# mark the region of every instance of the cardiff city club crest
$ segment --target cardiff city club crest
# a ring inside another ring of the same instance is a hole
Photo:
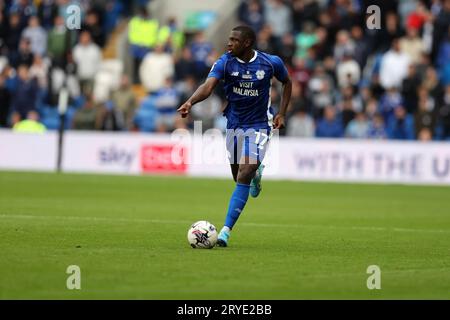
[[[262,70],[258,70],[256,73],[256,76],[258,80],[262,80],[264,78],[265,74],[266,73]]]

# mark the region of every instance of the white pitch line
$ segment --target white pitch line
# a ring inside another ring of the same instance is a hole
[[[276,227],[283,228],[320,228],[341,229],[345,229],[369,231],[386,231],[401,232],[424,233],[450,233],[450,230],[430,229],[418,229],[400,228],[394,227],[390,228],[378,227],[350,226],[317,225],[313,225],[307,224],[303,225],[293,224],[270,224],[246,222],[243,222],[239,225],[246,226],[268,228],[272,228]],[[188,225],[192,223],[192,221],[182,220],[171,220],[149,219],[135,218],[137,219],[121,218],[89,217],[73,216],[44,216],[40,215],[36,216],[32,215],[14,215],[0,214],[0,218],[25,219],[34,219],[49,220],[53,219],[62,220],[95,221],[116,222],[147,223],[176,224],[183,224]]]

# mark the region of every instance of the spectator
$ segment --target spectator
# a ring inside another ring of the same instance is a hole
[[[222,103],[221,99],[214,92],[209,98],[197,104],[196,108],[192,109],[192,121],[201,121],[202,127],[203,132],[214,127],[217,119],[223,118],[222,113]],[[178,127],[184,128],[185,127],[183,123],[179,124],[178,123]]]
[[[387,131],[385,125],[384,119],[382,115],[377,113],[373,117],[369,124],[368,134],[368,138],[370,139],[374,139],[379,140],[388,138]]]
[[[427,110],[432,111],[435,109],[435,104],[436,104],[435,100],[429,93],[426,87],[425,86],[421,86],[418,90],[418,104],[422,102],[426,105],[427,109]]]
[[[15,13],[17,13],[20,19],[20,24],[22,28],[25,28],[29,21],[30,17],[36,15],[37,11],[36,8],[32,2],[33,1],[25,0],[17,0],[12,3],[12,4],[10,8],[10,12]]]
[[[282,50],[278,52],[277,51],[277,55],[283,60],[287,67],[291,67],[292,65],[292,58],[294,57],[296,50],[294,35],[287,33],[281,37],[281,44]]]
[[[264,10],[265,16],[265,22],[270,25],[274,35],[278,42],[284,34],[292,32],[292,26],[291,13],[288,6],[283,3],[283,0],[265,0],[265,6]]]
[[[29,70],[31,78],[36,78],[40,89],[46,91],[48,87],[48,81],[49,63],[45,58],[45,60],[40,56],[35,54],[33,63]]]
[[[343,88],[350,86],[355,86],[359,83],[360,79],[361,72],[359,64],[349,55],[345,54],[342,59],[341,63],[338,63],[336,72],[338,80],[339,87]]]
[[[385,94],[381,97],[379,104],[379,110],[383,117],[385,121],[385,123],[388,123],[394,112],[394,111],[398,106],[403,105],[403,99],[397,88],[393,87],[387,90]]]
[[[270,54],[274,54],[276,52],[277,48],[276,39],[273,35],[272,29],[269,25],[265,25],[262,29],[257,35],[257,41],[256,45],[257,49],[266,52]]]
[[[321,10],[321,11],[318,16],[319,24],[322,27],[327,31],[327,42],[332,46],[332,50],[333,50],[331,54],[333,54],[335,43],[337,33],[339,30],[337,23],[337,21],[333,20],[330,13],[332,11],[328,10]]]
[[[432,131],[428,128],[425,127],[421,129],[418,134],[418,140],[424,142],[431,141],[433,138]]]
[[[316,24],[320,22],[318,18],[321,12],[321,9],[318,1],[312,0],[292,0],[292,18],[294,33],[298,33],[301,29],[302,25],[300,25],[306,21],[312,22]]]
[[[350,104],[352,109],[356,112],[359,112],[363,110],[363,102],[360,95],[359,94],[355,94],[355,90],[353,86],[348,86],[342,89],[341,90],[341,97],[338,99],[342,102],[346,101],[348,100]]]
[[[426,75],[422,82],[422,85],[425,90],[427,94],[429,93],[432,99],[435,100],[439,99],[443,93],[443,88],[439,81],[437,73],[435,69],[431,66],[429,66],[426,70]]]
[[[177,21],[175,17],[170,17],[165,25],[160,28],[158,32],[158,45],[162,45],[165,49],[165,51],[177,54],[182,50],[185,43],[185,38],[183,32],[178,28]]]
[[[429,19],[429,13],[426,7],[422,2],[423,1],[417,1],[415,6],[414,11],[410,12],[406,20],[406,28],[409,29],[413,29],[420,30],[423,26],[425,22]]]
[[[441,43],[439,47],[439,51],[438,51],[436,60],[436,64],[438,68],[444,68],[447,66],[446,65],[450,64],[450,25],[448,31],[447,35]]]
[[[329,34],[327,29],[321,26],[317,28],[316,28],[317,44],[316,42],[312,48],[313,48],[316,54],[316,59],[320,61],[323,60],[325,65],[325,60],[333,56],[333,52],[334,48],[332,44],[333,43],[329,41]]]
[[[364,34],[362,29],[360,26],[356,25],[351,28],[351,36],[353,41],[355,45],[354,56],[354,58],[360,66],[361,70],[365,67],[368,55],[370,54],[370,47],[369,40],[364,39]]]
[[[302,137],[309,138],[314,137],[315,133],[315,126],[313,118],[307,114],[305,109],[301,108],[292,115],[289,119],[287,123],[286,135],[293,137]]]
[[[292,84],[292,90],[290,104],[288,107],[287,112],[287,118],[291,117],[293,115],[299,111],[304,109],[306,113],[311,114],[312,111],[311,104],[304,95],[304,90],[300,83],[294,82]]]
[[[419,62],[415,64],[417,76],[421,79],[424,79],[426,74],[426,69],[432,64],[430,55],[429,55],[425,53],[421,55],[421,58]]]
[[[382,86],[386,89],[390,88],[395,87],[399,88],[406,77],[408,73],[408,68],[411,62],[409,56],[401,51],[398,38],[392,41],[392,46],[390,50],[383,56],[380,69],[380,82]]]
[[[239,8],[239,18],[242,23],[249,26],[258,33],[262,28],[264,24],[264,15],[263,8],[261,5],[260,1],[256,0],[251,0],[246,2],[242,2]]]
[[[156,128],[158,132],[168,132],[173,130],[177,128],[185,128],[184,122],[178,115],[176,111],[179,105],[180,101],[180,94],[173,86],[173,82],[171,78],[166,78],[163,87],[159,88],[154,94],[154,103],[158,113],[156,124]]]
[[[118,90],[112,92],[111,98],[115,112],[119,127],[128,130],[132,130],[133,126],[133,121],[137,105],[134,93],[131,89],[130,81],[127,75],[122,75],[120,86]]]
[[[8,27],[7,25],[8,21],[4,14],[2,10],[0,10],[0,55],[8,54],[7,53],[7,45],[6,41],[8,33]]]
[[[415,137],[414,123],[414,119],[411,114],[407,114],[405,108],[402,106],[397,106],[394,111],[394,116],[388,120],[387,131],[389,139],[404,140],[413,140]]]
[[[13,129],[14,132],[27,133],[43,133],[46,131],[46,127],[41,123],[39,121],[39,116],[38,112],[32,110],[28,112],[26,119],[19,121],[14,124]]]
[[[86,95],[88,95],[92,92],[93,88],[94,80],[96,74],[99,68],[102,58],[101,50],[98,45],[92,42],[90,33],[87,31],[83,31],[80,35],[79,43],[73,48],[73,58],[77,65],[77,75],[79,79],[82,92]]]
[[[450,139],[450,84],[448,85],[447,85],[441,102],[437,111],[439,123],[440,123],[442,132],[442,138],[447,140]]]
[[[378,111],[378,103],[376,99],[374,98],[372,98],[368,100],[366,105],[365,108],[365,113],[370,123],[371,120],[372,121],[379,112]]]
[[[37,14],[41,22],[42,28],[43,26],[46,30],[50,30],[53,26],[54,19],[57,17],[58,13],[58,6],[54,0],[42,0],[39,4],[37,10]]]
[[[28,38],[22,38],[20,41],[19,46],[19,50],[17,51],[11,51],[10,54],[9,59],[10,63],[13,68],[17,68],[20,65],[25,65],[29,67],[30,67],[33,62],[34,58],[34,56],[31,50],[31,44]]]
[[[349,30],[351,26],[357,24],[359,21],[359,14],[357,13],[359,4],[353,1],[335,1],[332,5],[334,8],[333,12],[334,18],[337,22],[340,29]]]
[[[20,23],[20,16],[16,13],[12,13],[9,17],[9,24],[7,29],[6,44],[6,45],[10,52],[13,52],[17,50],[19,46],[20,41],[23,28]]]
[[[381,29],[378,33],[376,44],[374,50],[378,52],[384,53],[392,47],[394,40],[401,38],[404,34],[403,30],[401,29],[398,16],[393,12],[387,12],[385,22],[385,27]]]
[[[17,73],[18,77],[17,86],[12,96],[12,105],[11,103],[12,112],[15,114],[14,119],[19,120],[19,121],[25,119],[30,111],[37,111],[38,91],[38,84],[35,78],[31,78],[29,71],[29,68],[25,65],[19,65]],[[14,121],[13,125],[16,123]]]
[[[300,58],[294,58],[293,61],[292,72],[291,70],[292,75],[293,83],[298,83],[301,87],[303,92],[306,89],[310,78],[310,71],[306,68],[305,64],[305,60]]]
[[[296,39],[297,50],[295,56],[299,58],[305,58],[307,54],[307,50],[316,44],[319,40],[318,36],[315,32],[313,23],[307,22],[303,25],[303,30],[297,35],[295,41]]]
[[[196,33],[194,40],[190,46],[192,57],[196,67],[195,75],[197,79],[201,79],[205,77],[209,70],[210,65],[208,67],[207,61],[209,56],[213,50],[212,44],[206,40],[205,35],[203,31],[200,31]]]
[[[420,133],[423,129],[427,129],[431,131],[435,126],[435,114],[432,109],[430,110],[428,102],[426,98],[422,99],[420,99],[418,105],[418,109],[414,116],[415,130],[415,134],[418,138]]]
[[[186,47],[185,46],[182,50],[180,57],[179,56],[177,60],[176,58],[175,67],[175,80],[180,82],[191,76],[195,73],[195,64],[192,58],[192,54],[190,48]]]
[[[417,109],[417,91],[420,84],[420,80],[417,74],[415,65],[411,64],[408,68],[408,73],[407,77],[403,80],[402,85],[402,91],[401,93],[404,100],[404,105],[408,113],[414,114]]]
[[[382,17],[386,19],[381,29],[370,30],[365,27],[367,16],[364,11],[366,4],[347,0],[330,1],[302,0],[241,0],[239,20],[254,27],[257,32],[257,49],[281,56],[286,64],[294,82],[300,89],[294,89],[287,117],[288,127],[299,128],[295,123],[303,121],[301,110],[306,112],[305,118],[314,117],[318,128],[308,125],[308,130],[324,131],[318,125],[326,122],[323,109],[331,105],[336,108],[334,117],[340,124],[346,136],[363,137],[364,125],[359,119],[366,118],[370,138],[386,138],[385,123],[392,137],[392,123],[409,122],[395,117],[399,105],[407,109],[405,119],[413,117],[413,135],[420,139],[440,139],[450,136],[447,97],[443,90],[450,81],[450,0],[390,2],[383,6]],[[30,66],[29,77],[39,84],[38,93],[31,106],[37,108],[44,103],[56,106],[61,85],[69,86],[70,103],[77,107],[83,106],[101,63],[101,49],[120,16],[127,18],[132,6],[125,1],[81,1],[83,29],[79,37],[84,38],[83,32],[89,31],[93,42],[97,42],[96,59],[81,58],[75,53],[76,32],[69,32],[64,24],[70,0],[7,1],[0,19],[0,69],[4,83],[0,87],[0,100],[7,100],[5,93],[10,92],[15,101],[17,88],[23,85],[15,75],[20,64]],[[204,33],[185,38],[174,19],[169,18],[162,26],[143,9],[128,24],[128,38],[136,69],[131,71],[133,82],[152,92],[135,115],[121,110],[131,110],[132,90],[127,84],[111,93],[111,103],[99,107],[99,121],[95,128],[107,130],[121,128],[154,132],[163,120],[157,120],[159,114],[154,104],[163,88],[166,77],[174,77],[176,90],[182,94],[190,94],[205,76],[218,55]],[[224,99],[223,90],[217,90],[212,100],[205,102],[189,120],[201,119],[208,122],[203,129],[213,126],[223,128],[223,117],[217,115],[223,106]],[[3,104],[0,114],[1,125],[10,125],[8,119],[16,120],[24,117],[13,111],[12,102]],[[273,110],[277,110],[280,101],[279,86],[275,85],[271,92]],[[144,68],[142,60],[155,52],[157,57]],[[159,43],[163,48],[164,58],[156,48]],[[430,125],[426,125],[430,112],[434,117]],[[43,37],[47,35],[48,41],[35,41],[39,37]],[[169,101],[169,94],[163,94],[161,99]],[[379,120],[378,112],[382,112],[385,122]],[[43,26],[36,25],[36,14]],[[80,96],[79,79],[84,90]],[[140,0],[137,6],[146,4],[146,0]],[[185,47],[180,44],[189,39]],[[163,129],[170,131],[175,125]],[[47,50],[37,49],[47,45]],[[287,13],[287,19],[279,18]]]
[[[72,122],[72,128],[76,130],[98,130],[101,128],[103,120],[104,111],[101,106],[95,105],[91,95],[89,95],[86,101],[82,107],[76,111],[73,117]]]
[[[49,57],[53,60],[53,65],[58,67],[65,68],[65,55],[67,51],[67,43],[69,35],[68,30],[65,25],[64,19],[60,16],[57,16],[54,21],[54,27],[49,31],[48,40],[48,53]]]
[[[22,34],[22,38],[26,38],[30,40],[31,48],[31,52],[35,55],[43,56],[47,51],[47,33],[45,29],[40,25],[39,18],[36,16],[32,16],[29,20],[28,27],[24,30]]]
[[[326,73],[324,67],[321,65],[317,65],[313,74],[310,79],[308,83],[308,88],[307,93],[311,102],[313,106],[313,113],[315,118],[322,117],[323,109],[327,106],[333,103],[333,91],[334,87],[332,78]]]
[[[342,102],[338,107],[340,111],[340,116],[344,130],[345,130],[347,126],[354,118],[356,114],[356,113],[353,107],[352,100],[351,98],[345,98]]]
[[[100,47],[104,47],[105,43],[105,34],[100,23],[98,13],[94,10],[90,10],[86,15],[84,23],[82,26],[82,30],[88,31],[89,32],[94,43]]]
[[[359,112],[354,119],[350,121],[346,128],[345,132],[345,136],[349,138],[362,139],[368,138],[369,132],[369,124],[367,120],[366,114],[363,112]]]
[[[144,59],[142,63],[139,71],[140,77],[142,84],[149,93],[153,93],[157,91],[163,87],[165,82],[167,78],[173,77],[175,69],[174,64],[172,57],[169,53],[164,52],[164,48],[161,46],[157,46],[154,51],[147,54]]]
[[[318,121],[316,129],[316,136],[320,138],[338,138],[343,136],[343,131],[344,131],[341,120],[336,116],[336,109],[332,106],[327,106],[324,111],[324,117]]]
[[[400,51],[408,55],[409,59],[410,59],[411,63],[417,63],[420,61],[421,55],[425,52],[425,48],[424,44],[422,40],[419,36],[419,32],[417,28],[413,27],[409,27],[407,30],[407,35],[399,40]]]
[[[442,7],[438,14],[434,19],[435,21],[433,27],[433,42],[432,55],[434,58],[436,54],[437,55],[439,48],[441,44],[445,39],[448,34],[450,25],[450,0],[442,0]]]
[[[345,30],[342,30],[337,33],[336,40],[336,44],[334,48],[334,56],[335,60],[339,63],[343,60],[345,56],[348,57],[352,57],[354,54],[356,49],[354,41],[351,38],[349,33]]]
[[[121,13],[124,11],[124,7],[122,3],[119,3],[122,1],[117,0],[114,0],[110,1],[104,1],[106,2],[105,6],[105,10],[101,16],[104,20],[102,25],[103,27],[103,32],[107,35],[113,32],[120,18]]]
[[[138,84],[139,78],[139,72],[141,64],[145,56],[151,51],[152,51],[158,40],[158,32],[159,24],[157,20],[151,18],[150,14],[145,6],[142,6],[139,10],[139,14],[133,17],[128,24],[128,39],[130,44],[131,52],[133,59],[133,73],[134,77],[133,82]]]
[[[5,76],[0,74],[0,127],[7,127],[8,125],[8,119],[10,111],[10,109],[11,95],[9,91],[6,87],[5,80],[6,82]]]

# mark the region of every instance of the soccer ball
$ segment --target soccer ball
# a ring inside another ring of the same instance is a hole
[[[199,248],[210,249],[214,247],[217,241],[218,236],[216,227],[207,221],[198,221],[193,224],[188,231],[187,237],[188,241],[192,248]]]

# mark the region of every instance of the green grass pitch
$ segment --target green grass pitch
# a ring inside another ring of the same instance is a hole
[[[264,181],[262,193],[258,199],[250,199],[231,237],[230,247],[207,250],[193,249],[188,245],[186,237],[190,224],[198,220],[208,220],[221,229],[233,184],[231,180],[213,180],[176,177],[124,176],[0,172],[0,299],[423,299],[450,299],[450,187],[388,185],[370,185]],[[77,264],[81,269],[81,290],[67,290],[66,285],[66,267]],[[366,285],[368,265],[378,265],[381,270],[381,290],[369,290]]]

